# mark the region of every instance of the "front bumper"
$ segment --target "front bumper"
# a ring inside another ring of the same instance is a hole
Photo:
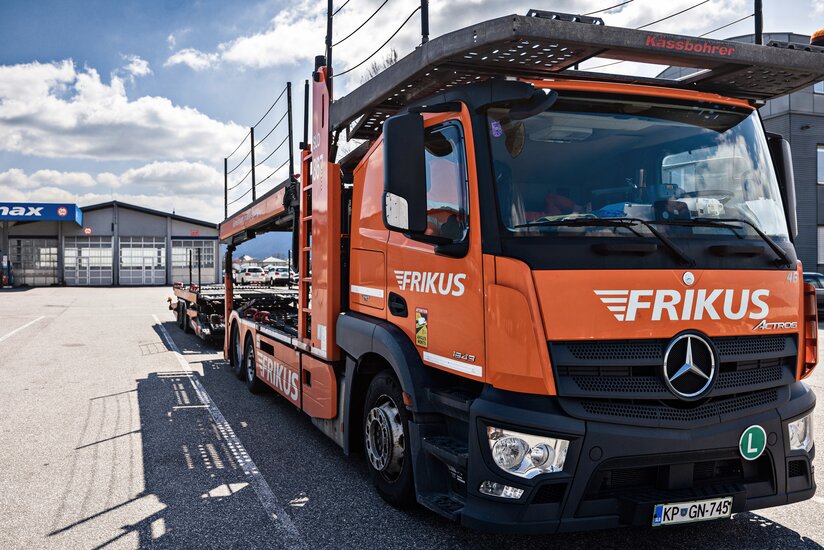
[[[476,529],[513,533],[550,533],[635,525],[651,525],[654,505],[727,496],[733,496],[733,513],[792,503],[811,498],[815,492],[812,462],[815,452],[789,451],[786,423],[810,412],[815,404],[815,395],[804,384],[796,382],[789,389],[790,398],[778,407],[741,417],[684,429],[635,426],[613,422],[584,421],[570,417],[559,406],[555,398],[528,396],[487,388],[471,406],[469,442],[464,502],[460,517],[463,524]],[[571,441],[563,472],[541,475],[529,480],[506,474],[492,462],[485,433],[487,424],[523,432],[566,438]],[[767,448],[759,459],[747,462],[741,458],[738,446],[742,431],[755,424],[762,426],[768,435]],[[482,481],[492,481],[524,489],[523,495],[517,501],[482,495],[478,490]]]

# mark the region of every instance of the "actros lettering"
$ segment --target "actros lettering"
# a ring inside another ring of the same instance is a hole
[[[299,377],[297,372],[293,371],[286,366],[274,360],[270,357],[258,351],[257,354],[257,363],[260,377],[281,393],[293,401],[297,401],[299,393]]]
[[[396,270],[395,274],[400,290],[408,290],[412,292],[416,292],[443,295],[462,296],[465,290],[464,281],[467,275],[462,273],[457,274],[438,272],[420,272],[414,271]]]
[[[17,216],[42,216],[42,211],[44,207],[26,207],[18,206],[12,207],[4,206],[0,206],[0,215]]]
[[[687,321],[708,319],[719,320],[723,317],[730,320],[738,320],[746,318],[758,320],[766,318],[769,314],[769,306],[765,300],[771,293],[766,289],[749,290],[719,289],[690,289],[683,291],[665,289],[661,290],[595,290],[594,292],[618,321],[635,321],[643,311],[649,310],[651,320]]]

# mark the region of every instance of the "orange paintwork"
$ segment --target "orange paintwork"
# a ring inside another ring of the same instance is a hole
[[[301,360],[302,382],[302,409],[310,416],[314,418],[329,419],[335,418],[337,414],[337,382],[331,365],[304,353]]]
[[[219,234],[221,240],[225,240],[245,230],[258,225],[285,211],[284,203],[285,189],[281,189],[270,196],[247,209],[238,213],[221,223]]]
[[[408,317],[398,317],[388,313],[387,319],[396,325],[415,343],[416,309],[424,310],[428,321],[428,341],[426,347],[418,344],[417,348],[425,365],[475,380],[486,381],[484,335],[484,294],[480,226],[480,210],[478,201],[476,163],[469,114],[465,106],[461,113],[431,114],[425,115],[425,125],[429,126],[449,120],[458,120],[462,126],[466,141],[466,161],[467,169],[470,225],[468,254],[462,258],[455,258],[435,253],[433,245],[408,239],[400,233],[390,231],[386,251],[387,275],[387,293],[394,292],[407,300]],[[412,273],[443,273],[443,296],[436,287],[436,293],[419,291],[413,287]],[[460,275],[463,289],[454,284],[455,277]],[[452,286],[445,284],[452,281]]]
[[[386,243],[390,232],[383,225],[381,200],[383,189],[383,158],[382,139],[379,139],[367,155],[368,162],[363,162],[355,169],[352,206],[352,231],[350,237],[351,255],[350,288],[344,290],[349,292],[350,310],[385,319],[387,314],[385,309],[386,293]],[[363,295],[351,289],[358,286],[382,292],[384,297],[370,296],[366,300]]]
[[[797,276],[793,279],[793,272],[781,271],[756,271],[690,270],[695,276],[695,283],[689,287],[681,280],[685,270],[563,270],[534,272],[533,276],[540,301],[547,340],[669,338],[682,331],[689,329],[699,330],[711,337],[753,334],[754,328],[762,319],[768,322],[800,322],[798,302],[801,291]],[[769,307],[769,315],[760,317],[761,308],[752,305],[739,320],[731,320],[723,313],[727,288],[731,290],[730,309],[736,317],[741,302],[740,292],[745,289],[752,291],[763,289],[770,293],[762,299]],[[717,288],[722,291],[713,304],[718,319],[711,318],[711,314],[705,311],[702,319],[682,320],[686,291],[695,290],[691,305],[694,309],[699,300],[697,293],[703,289],[710,296]],[[684,300],[673,306],[677,320],[671,320],[672,314],[665,308],[659,308],[661,320],[654,320],[653,298],[648,291],[678,291]],[[613,299],[614,294],[599,296],[596,291],[630,291],[629,302],[633,302],[632,291],[638,291],[637,300],[641,305],[637,309],[627,306],[626,320],[619,320],[615,315],[623,315],[622,311],[611,312],[608,307],[623,307],[621,302],[603,303],[602,298]],[[797,328],[758,331],[762,334],[799,332]]]
[[[508,258],[485,256],[485,266],[494,262],[495,269],[494,284],[489,277],[487,304],[487,368],[490,382],[497,387],[527,393],[555,395],[555,387],[543,325],[540,305],[529,267],[523,262]]]
[[[340,299],[341,261],[340,256],[341,234],[341,186],[339,165],[329,162],[329,112],[331,100],[327,83],[326,68],[321,68],[318,73],[318,79],[313,82],[313,102],[311,167],[312,225],[312,284],[311,309],[312,320],[310,345],[313,353],[327,360],[337,360],[340,356],[339,349],[335,343],[335,328],[340,309]]]
[[[803,342],[803,353],[799,353],[799,361],[797,375],[797,379],[804,379],[810,376],[816,367],[818,360],[818,311],[816,293],[815,287],[809,283],[803,283],[803,293],[801,309],[803,313],[803,326],[800,336],[800,341]],[[802,278],[801,268],[799,267],[799,278]]]
[[[535,87],[559,90],[584,91],[642,96],[679,99],[698,102],[708,102],[726,104],[755,110],[747,101],[723,96],[716,94],[679,89],[630,84],[612,83],[592,81],[568,80],[529,80]]]

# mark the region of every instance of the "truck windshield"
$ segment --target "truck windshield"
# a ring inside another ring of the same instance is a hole
[[[629,100],[562,96],[549,110],[522,120],[513,120],[506,108],[489,109],[488,122],[501,221],[511,236],[570,235],[626,236],[651,235],[644,223],[634,227],[601,224],[595,220],[630,218],[652,222],[674,239],[731,234],[722,224],[698,223],[688,232],[683,228],[691,219],[745,220],[738,233],[755,238],[756,227],[777,241],[789,239],[780,194],[764,135],[756,113],[748,109],[706,103],[685,105]],[[575,218],[577,224],[554,223]]]

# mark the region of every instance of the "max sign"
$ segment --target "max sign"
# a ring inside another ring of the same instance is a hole
[[[82,225],[82,212],[75,204],[45,203],[14,203],[0,202],[0,220],[21,221],[73,221],[79,225]]]

